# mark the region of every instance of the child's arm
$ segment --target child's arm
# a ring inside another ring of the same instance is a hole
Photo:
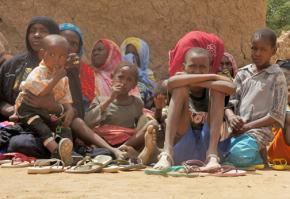
[[[232,95],[235,91],[236,87],[235,86],[232,82],[220,80],[216,81],[207,81],[195,84],[195,86],[198,86],[207,88],[215,90],[228,95]]]
[[[241,132],[245,132],[251,129],[265,127],[269,126],[278,125],[279,123],[273,118],[269,115],[268,115],[264,117],[250,122],[249,123],[245,123],[241,129],[240,130]]]
[[[212,81],[223,80],[231,82],[231,80],[225,77],[214,74],[184,74],[180,75],[177,75],[172,77],[163,83],[166,85],[169,90],[172,89],[179,87],[194,85],[207,81]]]
[[[59,81],[61,79],[66,76],[66,70],[63,68],[59,69],[54,73],[54,74],[52,79],[48,80],[47,87],[41,91],[38,95],[40,96],[44,96],[52,92],[52,91],[55,86]]]
[[[85,118],[84,119],[87,125],[92,128],[93,127],[97,125],[100,121],[102,116],[102,113],[106,111],[106,110],[109,106],[116,98],[119,94],[122,87],[121,84],[117,84],[112,87],[112,92],[110,97],[102,102],[99,102],[97,98],[94,101],[89,109],[89,111],[85,114]]]

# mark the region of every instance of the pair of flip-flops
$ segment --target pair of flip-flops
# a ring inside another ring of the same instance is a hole
[[[14,152],[16,153],[9,153],[1,154],[0,158],[0,162],[1,168],[21,168],[31,166],[33,165],[36,159],[35,157],[29,157],[21,153],[20,153]]]
[[[67,173],[78,173],[83,174],[94,173],[98,173],[102,172],[103,168],[107,166],[112,160],[112,158],[111,156],[103,155],[99,155],[94,158],[92,158],[88,156],[84,157],[81,161],[78,162],[76,166],[73,166],[66,170],[64,171]]]
[[[196,160],[189,160],[184,162],[183,162],[181,166],[172,166],[162,170],[154,169],[147,169],[146,168],[145,173],[149,175],[160,175],[176,177],[190,177],[207,176],[228,177],[233,177],[242,176],[246,175],[246,171],[240,170],[233,166],[225,165],[224,166],[207,169],[206,169],[205,165],[202,161]]]
[[[286,159],[282,158],[278,158],[271,160],[271,168],[275,170],[282,171],[286,170],[290,170],[290,165],[288,165],[288,163]]]

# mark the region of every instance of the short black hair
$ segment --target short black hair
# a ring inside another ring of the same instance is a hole
[[[251,41],[262,39],[267,40],[270,42],[272,47],[275,48],[276,46],[277,38],[276,34],[272,29],[268,28],[264,28],[260,29],[254,32],[254,33],[252,37]]]
[[[139,78],[139,74],[138,67],[134,64],[124,61],[122,61],[122,62],[118,64],[117,68],[114,70],[113,75],[114,76],[124,67],[126,66],[129,67],[130,70],[132,70],[137,84]]]

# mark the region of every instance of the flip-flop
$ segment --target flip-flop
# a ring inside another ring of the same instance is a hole
[[[199,175],[199,173],[195,172],[191,173],[187,168],[186,166],[172,166],[171,169],[171,171],[166,173],[166,175],[174,177],[190,177],[188,178],[198,177]]]
[[[52,159],[45,159],[37,160],[35,163],[34,167],[28,167],[27,172],[29,174],[43,174],[54,173],[63,172],[64,170],[64,162],[58,159],[54,159],[54,158]],[[51,166],[46,166],[49,165]],[[51,164],[53,165],[50,165]]]
[[[86,156],[82,161],[78,162],[76,166],[72,166],[72,167],[64,171],[67,173],[78,173],[83,174],[94,173],[98,173],[102,171],[103,166],[94,163],[89,156]]]
[[[5,163],[1,164],[1,168],[21,168],[31,166],[33,165],[36,159],[35,157],[29,157],[21,153],[5,153],[7,154],[2,154],[4,155],[8,158],[10,158],[12,159],[8,162],[6,159],[7,163]]]
[[[243,170],[240,170],[233,166],[225,165],[223,166],[221,166],[220,170],[217,172],[209,174],[212,176],[221,177],[234,177],[245,176],[247,172]]]
[[[95,157],[92,159],[92,161],[93,163],[98,164],[104,167],[105,167],[111,163],[112,161],[112,157],[107,155],[99,155]]]
[[[102,168],[102,172],[107,173],[118,173],[119,171],[119,166],[115,165],[109,165],[106,167]]]
[[[60,158],[65,164],[65,166],[69,166],[73,163],[72,154],[73,144],[71,140],[67,138],[62,138],[59,143],[58,146],[58,151]]]

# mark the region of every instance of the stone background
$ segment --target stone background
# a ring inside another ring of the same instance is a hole
[[[85,36],[85,59],[89,61],[90,51],[95,41],[105,37],[113,40],[119,44],[128,36],[135,36],[140,37],[147,41],[151,48],[151,67],[156,73],[158,79],[167,74],[168,52],[184,34],[192,30],[200,30],[218,34],[225,42],[225,49],[236,57],[239,66],[246,64],[250,61],[249,52],[249,42],[251,34],[257,29],[265,26],[266,10],[266,0],[89,0],[0,0],[0,30],[9,42],[12,52],[18,52],[24,50],[24,39],[26,26],[32,16],[41,15],[45,15],[50,16],[60,23],[69,22],[79,25]]]

